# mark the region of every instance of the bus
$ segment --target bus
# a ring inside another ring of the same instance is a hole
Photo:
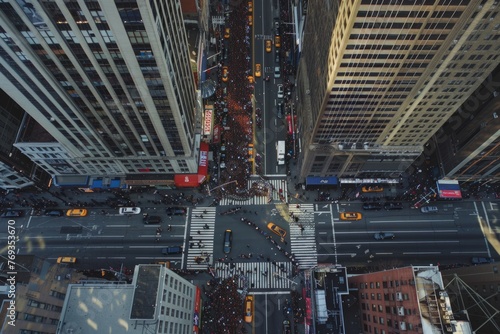
[[[285,141],[278,141],[276,145],[277,155],[277,164],[280,165],[284,165],[285,163]]]

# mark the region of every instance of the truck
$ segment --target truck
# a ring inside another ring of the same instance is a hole
[[[284,165],[285,163],[285,141],[279,141],[276,143],[277,157],[277,164],[280,165]]]

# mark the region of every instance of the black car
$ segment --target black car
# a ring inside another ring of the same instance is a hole
[[[24,215],[24,211],[20,210],[7,210],[1,213],[0,217],[5,218],[14,218],[21,217]]]
[[[185,215],[187,210],[183,207],[169,207],[165,209],[167,210],[166,211],[167,215],[172,216],[180,216]]]
[[[160,224],[162,220],[160,216],[151,216],[147,214],[145,214],[143,218],[143,223],[146,224]]]
[[[64,212],[61,210],[53,209],[49,209],[44,212],[44,215],[48,216],[59,217],[64,216]]]
[[[374,202],[370,203],[367,203],[363,204],[363,209],[366,210],[377,210],[377,211],[382,209],[382,205],[379,203]]]
[[[281,102],[277,104],[277,117],[281,119],[282,118],[284,117],[284,106],[283,102]]]
[[[278,48],[276,51],[275,49],[275,63],[279,64],[280,60],[280,53]]]
[[[472,264],[483,264],[492,263],[495,261],[491,258],[477,257],[473,257],[471,260]]]
[[[403,208],[403,204],[399,202],[386,202],[384,205],[384,209],[387,210],[402,210]]]

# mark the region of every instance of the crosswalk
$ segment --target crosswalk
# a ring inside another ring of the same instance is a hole
[[[195,270],[200,269],[207,269],[208,265],[213,263],[213,257],[215,221],[216,211],[216,207],[197,207],[192,210],[189,234],[189,246],[186,264],[187,269]]]
[[[286,179],[280,179],[264,180],[254,178],[247,181],[247,189],[251,189],[256,187],[256,185],[262,185],[268,182],[273,188],[272,193],[270,197],[265,195],[261,196],[252,196],[250,199],[241,201],[231,198],[223,198],[218,204],[222,206],[227,205],[265,205],[273,203],[280,203],[287,198],[287,184]],[[269,203],[269,198],[271,200]]]
[[[300,269],[310,268],[317,265],[316,230],[315,232],[314,215],[314,204],[301,204],[298,208],[296,204],[289,204],[289,211],[291,215],[293,212],[293,217],[299,217],[298,222],[294,222],[290,224],[290,237],[291,251],[294,255]]]
[[[238,286],[242,289],[247,288],[251,290],[254,289],[283,289],[287,290],[291,289],[293,283],[291,279],[293,276],[291,262],[271,262],[263,261],[261,262],[244,262],[240,263],[226,262],[217,262],[215,265],[216,276],[224,279],[235,275],[239,276]]]

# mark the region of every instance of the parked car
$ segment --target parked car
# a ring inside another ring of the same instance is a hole
[[[471,263],[475,265],[480,264],[494,263],[494,259],[490,258],[480,257],[474,257],[471,259]]]
[[[420,209],[422,213],[434,213],[438,212],[438,208],[435,206],[425,206],[427,207],[423,207]]]
[[[274,44],[276,48],[280,48],[281,46],[281,39],[279,35],[276,35],[274,38]]]
[[[77,208],[73,208],[75,209],[71,209],[67,210],[66,215],[66,216],[71,217],[83,217],[87,215],[88,213],[87,209]]]
[[[340,215],[340,219],[343,220],[350,220],[354,221],[361,220],[362,218],[362,214],[357,212],[341,212]]]
[[[403,209],[403,204],[400,202],[386,202],[384,205],[384,209],[387,210],[399,210]]]
[[[279,99],[283,99],[284,95],[284,89],[283,84],[278,84],[277,86],[278,90],[277,97]]]
[[[232,244],[232,230],[228,229],[224,232],[223,251],[225,254],[229,254],[231,250]]]
[[[275,63],[278,64],[280,63],[280,54],[279,49],[276,49],[275,52]]]
[[[141,212],[141,208],[137,207],[123,207],[119,209],[119,214],[123,215],[128,214],[140,214]]]
[[[282,238],[284,238],[286,235],[287,233],[288,232],[279,226],[271,222],[270,221],[267,225],[267,228]]]
[[[274,29],[275,35],[279,35],[280,24],[279,19],[280,18],[275,17],[274,20]]]
[[[63,216],[64,214],[63,210],[51,209],[49,209],[44,212],[44,215],[48,216],[59,217]]]
[[[248,12],[251,13],[253,12],[253,1],[248,1]]]
[[[385,189],[383,187],[377,186],[363,186],[362,188],[362,192],[366,193],[375,192],[381,192]]]
[[[380,203],[372,202],[371,203],[367,203],[363,204],[363,209],[366,210],[377,210],[377,211],[382,209],[382,205]]]
[[[394,239],[395,237],[396,236],[392,233],[388,232],[378,232],[380,233],[375,233],[374,236],[375,239],[378,240]]]
[[[170,246],[162,249],[162,254],[167,255],[178,254],[182,253],[182,247],[180,246]]]
[[[182,207],[169,207],[165,209],[167,210],[166,211],[167,215],[172,216],[180,216],[185,215],[187,211],[186,208]]]
[[[245,317],[244,315],[245,322],[250,323],[252,322],[253,318],[253,296],[249,295],[247,295],[245,299]]]
[[[1,213],[0,217],[5,218],[14,218],[21,217],[24,215],[24,211],[22,210],[7,210]]]
[[[224,33],[224,38],[228,39],[229,37],[230,39],[230,28],[225,28]]]

